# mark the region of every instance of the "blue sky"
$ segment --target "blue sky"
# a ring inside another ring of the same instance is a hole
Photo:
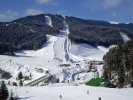
[[[79,18],[90,19],[103,20],[110,21],[123,22],[127,23],[129,22],[133,23],[133,0],[0,0],[0,21],[9,21],[17,18],[26,16],[30,15],[34,15],[44,13],[49,13],[60,14],[70,16],[81,17]]]

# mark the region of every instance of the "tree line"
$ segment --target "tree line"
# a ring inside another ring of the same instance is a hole
[[[123,87],[129,85],[131,87],[133,87],[133,40],[126,43],[127,44],[120,45],[109,50],[109,52],[103,57],[104,63],[105,61],[104,70],[103,77],[108,80],[113,80],[111,79],[115,80],[116,78],[115,84],[116,82],[117,87]]]
[[[10,95],[9,92],[9,91],[4,81],[2,81],[0,85],[0,100],[18,100],[18,96],[15,96],[13,92],[11,91]]]
[[[40,14],[42,15],[30,16],[24,17],[10,22],[0,23],[0,42],[4,44],[5,43],[7,43],[13,46],[15,50],[36,50],[40,48],[43,44],[47,42],[47,39],[46,34],[53,35],[58,35],[60,28],[61,30],[63,25],[62,22],[65,19],[60,15],[44,14]],[[69,37],[71,40],[72,41],[80,43],[88,43],[93,45],[94,46],[102,45],[108,47],[106,46],[113,45],[118,45],[123,43],[123,41],[119,33],[119,32],[123,32],[127,34],[130,38],[133,38],[133,35],[132,24],[128,25],[126,24],[122,24],[122,27],[118,25],[112,25],[109,23],[105,21],[101,21],[87,20],[82,19],[73,17],[66,17],[66,20],[69,25],[70,31],[70,35]],[[45,15],[51,16],[53,27],[50,27],[45,24]],[[7,53],[0,52],[0,54],[5,54]],[[0,48],[0,51],[2,51],[2,48]]]

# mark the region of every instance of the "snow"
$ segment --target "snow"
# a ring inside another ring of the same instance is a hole
[[[114,21],[109,21],[110,24],[120,24],[120,22]],[[130,24],[130,22],[125,22],[127,23],[123,23],[126,24]]]
[[[104,100],[132,100],[133,98],[132,94],[133,90],[129,88],[121,89],[113,89],[101,87],[93,87],[82,85],[80,84],[83,84],[89,80],[98,76],[101,77],[103,72],[103,65],[97,65],[95,66],[97,70],[96,72],[91,71],[91,69],[89,73],[88,71],[90,67],[90,61],[102,61],[103,56],[108,52],[110,48],[114,47],[115,46],[111,46],[107,48],[102,46],[94,47],[88,44],[83,43],[77,44],[71,44],[71,43],[68,37],[69,33],[69,26],[65,20],[63,22],[63,27],[58,36],[55,36],[47,35],[48,42],[43,45],[41,49],[35,51],[33,50],[27,50],[16,52],[16,56],[12,56],[0,55],[0,68],[7,71],[11,73],[13,77],[9,79],[12,83],[14,81],[18,83],[16,79],[20,71],[22,72],[24,76],[30,76],[31,74],[31,80],[24,82],[24,84],[26,84],[30,82],[34,82],[36,80],[40,82],[44,81],[43,77],[44,78],[47,76],[46,71],[49,71],[50,74],[54,76],[53,78],[52,76],[52,82],[47,86],[35,87],[37,86],[31,87],[26,86],[22,87],[16,87],[8,86],[9,90],[13,90],[14,93],[19,95],[20,99],[35,100],[45,100],[43,99],[50,100],[59,100],[59,97],[60,93],[63,97],[62,100],[96,100],[100,97]],[[52,26],[52,22],[50,17],[49,16],[45,16],[45,24],[51,26]],[[130,40],[125,34],[121,33],[120,33],[124,41],[126,42]],[[66,82],[64,83],[55,84],[57,80],[58,78],[60,83],[61,82]],[[90,94],[88,96],[87,93],[88,89]],[[70,66],[60,66],[65,64]],[[35,32],[34,30],[30,29],[31,32]],[[43,83],[39,83],[39,84],[40,85]],[[37,80],[40,79],[41,77],[41,80]]]
[[[63,27],[61,31],[60,29],[60,34],[63,35],[61,34],[68,36],[70,32],[69,31],[69,26],[65,20],[63,22]]]
[[[105,53],[110,49],[100,46],[97,48],[87,44],[82,43],[80,44],[72,44],[71,48],[70,46],[70,42],[67,36],[64,33],[64,36],[55,36],[47,35],[48,40],[47,43],[44,44],[41,49],[35,51],[33,50],[28,50],[17,52],[15,57],[10,56],[0,55],[0,68],[4,70],[8,71],[13,75],[12,79],[9,79],[14,82],[19,72],[21,71],[25,76],[32,75],[32,80],[34,80],[45,75],[45,72],[48,70],[51,74],[55,76],[55,81],[58,77],[60,80],[60,82],[65,81],[66,83],[69,79],[69,81],[75,81],[72,79],[72,75],[75,79],[76,76],[74,75],[77,75],[81,73],[85,73],[88,69],[87,69],[89,65],[88,62],[91,60],[95,60],[102,61],[102,58]],[[60,67],[61,64],[70,64],[70,66],[65,68],[66,67]],[[94,76],[93,73],[86,77],[89,79]],[[44,71],[42,73],[38,71],[40,69]],[[68,60],[72,59],[75,62],[71,62]],[[85,82],[87,80],[81,80]],[[79,65],[77,68],[77,64]],[[10,63],[11,60],[11,65]]]
[[[130,38],[125,34],[121,32],[120,34],[122,38],[124,43],[128,42],[129,40],[130,42]]]
[[[111,24],[119,24],[119,22],[113,21],[108,22]]]
[[[55,59],[59,61],[64,63],[68,63],[69,59],[70,51],[70,42],[68,36],[70,32],[69,31],[69,27],[66,21],[64,19],[63,24],[63,26],[62,31],[61,29],[57,37],[57,40],[54,45],[54,54],[55,52],[54,59]]]
[[[89,72],[88,74],[88,72],[84,72],[84,73],[77,74],[75,77],[75,81],[76,79],[75,83],[80,84],[82,84],[88,81],[93,78],[94,78],[94,73],[93,72]]]
[[[74,86],[67,84],[53,84],[55,85],[51,85],[42,87],[9,87],[8,86],[9,90],[13,90],[14,93],[19,95],[19,98],[27,100],[53,100],[54,97],[54,100],[60,100],[60,97],[58,96],[62,95],[62,100],[94,100],[98,100],[98,99],[100,96],[102,100],[132,100],[133,98],[133,94],[132,96],[133,90],[133,89],[129,88],[117,89],[110,88],[98,87],[93,87],[81,85],[82,86]],[[89,91],[89,95],[88,96],[87,91]]]
[[[78,57],[84,59],[82,58],[90,60],[95,60],[102,61],[102,59],[104,55],[104,53],[105,55],[107,51],[108,52],[111,47],[107,48],[102,46],[98,46],[98,48],[92,46],[88,44],[82,43],[78,44],[72,44],[71,49],[72,50],[70,50],[72,54],[78,56]]]
[[[6,27],[10,26],[8,25],[10,24],[6,24]]]
[[[55,76],[52,79],[52,83],[55,83],[58,78],[60,82],[68,82],[82,84],[94,77],[95,77],[94,72],[87,73],[88,69],[89,71],[89,65],[90,67],[89,61],[95,60],[98,61],[102,61],[103,55],[108,51],[110,47],[108,48],[106,48],[102,46],[98,46],[97,48],[90,45],[84,43],[78,44],[71,44],[70,39],[69,41],[68,35],[70,34],[69,30],[69,26],[66,21],[64,16],[64,21],[61,23],[63,23],[62,30],[60,30],[60,33],[56,36],[47,35],[47,39],[48,39],[47,43],[44,44],[41,49],[35,51],[31,50],[28,50],[17,52],[15,57],[7,56],[0,55],[0,68],[4,70],[7,70],[14,76],[10,79],[9,80],[14,82],[17,76],[20,71],[26,76],[32,75],[31,79],[33,79],[28,81],[28,82],[31,81],[35,80],[46,75],[46,71],[49,71],[51,75]],[[45,24],[51,26],[52,26],[52,21],[50,17],[49,16],[45,16]],[[101,69],[100,71],[98,67],[98,73],[99,73],[101,77],[102,73],[102,71]],[[64,65],[62,64],[66,64],[70,65],[67,67],[61,66],[59,65]],[[81,79],[77,81],[76,77],[79,75]],[[31,32],[35,32],[34,30],[30,29]],[[102,70],[102,65],[101,64],[101,68]],[[27,81],[26,80],[25,85],[27,82]]]
[[[66,54],[66,52],[64,52],[66,48],[65,49],[64,43],[66,42],[66,38],[61,37],[57,37],[57,40],[54,45],[54,50],[55,54],[54,55],[54,59],[58,60],[59,61],[64,62],[64,63],[68,61],[68,60],[69,59],[65,58]]]
[[[21,52],[17,52],[15,57],[11,56],[0,55],[0,68],[9,72],[13,75],[12,79],[11,80],[17,79],[16,78],[17,76],[20,71],[25,75],[31,74],[33,80],[38,78],[44,75],[45,75],[45,70],[46,72],[48,68],[48,70],[50,70],[55,71],[53,72],[59,71],[54,68],[55,70],[53,70],[54,69],[52,68],[56,66],[52,66],[49,64],[49,61],[53,60],[54,56],[53,45],[54,43],[57,39],[57,37],[53,36],[47,36],[48,40],[48,43],[43,45],[44,46],[40,49],[36,51],[30,50],[26,50]],[[44,70],[44,72],[42,73],[37,72],[37,69],[41,69]],[[11,65],[10,63],[11,60]]]
[[[27,75],[31,74],[32,76],[32,80],[34,80],[40,77],[45,75],[45,71],[42,73],[41,73],[36,70],[41,69],[43,70],[48,69],[53,76],[54,74],[59,77],[59,78],[64,79],[64,77],[68,77],[68,79],[70,75],[68,75],[66,76],[62,70],[64,68],[58,67],[62,64],[66,63],[67,60],[66,55],[68,55],[69,50],[67,49],[69,48],[63,45],[67,44],[66,41],[67,40],[66,36],[64,37],[53,36],[47,35],[48,41],[48,42],[43,45],[41,49],[35,51],[31,50],[27,50],[18,52],[16,52],[16,56],[14,57],[10,56],[0,55],[0,68],[4,70],[8,71],[13,75],[12,79],[9,79],[14,82],[17,76],[20,71],[25,75]],[[76,70],[75,66],[76,66],[75,64],[71,64],[71,68],[74,68],[71,70]],[[63,62],[58,61],[54,58],[60,59],[59,58],[63,60]],[[69,72],[69,69],[65,69],[65,70]],[[10,63],[11,60],[11,65]],[[72,72],[71,74],[73,74]]]
[[[30,28],[30,30],[31,32],[36,33],[36,31],[34,31],[34,30]]]
[[[52,26],[52,21],[50,16],[45,16],[45,24],[52,27],[53,25]]]
[[[108,53],[109,48],[108,48],[101,46],[96,47],[101,50],[101,51],[106,53],[107,51]]]

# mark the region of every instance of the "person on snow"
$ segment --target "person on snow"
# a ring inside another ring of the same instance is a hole
[[[100,96],[98,100],[101,100]]]
[[[89,90],[87,90],[87,95],[89,95]]]
[[[60,95],[60,99],[62,99],[62,95]]]

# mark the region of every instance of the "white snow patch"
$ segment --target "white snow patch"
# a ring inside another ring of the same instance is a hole
[[[36,33],[36,31],[34,31],[34,30],[30,28],[30,30],[31,32]]]
[[[6,24],[6,27],[10,26],[8,25],[10,24]]]
[[[60,34],[63,35],[69,36],[67,35],[70,33],[69,30],[69,26],[65,20],[63,22],[63,27],[61,31],[60,29]]]
[[[65,38],[61,37],[57,37],[57,40],[54,44],[54,50],[55,54],[54,55],[54,59],[58,60],[62,62],[66,62],[64,48]]]
[[[82,58],[82,57],[87,59],[90,60],[98,60],[102,61],[103,55],[107,53],[105,52],[108,52],[109,48],[106,48],[102,46],[98,46],[98,48],[92,46],[84,43],[80,43],[82,44],[73,44],[70,51],[71,51],[72,54]]]
[[[129,40],[130,42],[130,38],[126,35],[124,33],[120,32],[120,34],[122,38],[124,43],[128,42]]]
[[[53,25],[52,26],[52,21],[50,16],[45,16],[45,24],[52,27]]]
[[[108,22],[111,24],[119,24],[119,22],[113,21]]]

